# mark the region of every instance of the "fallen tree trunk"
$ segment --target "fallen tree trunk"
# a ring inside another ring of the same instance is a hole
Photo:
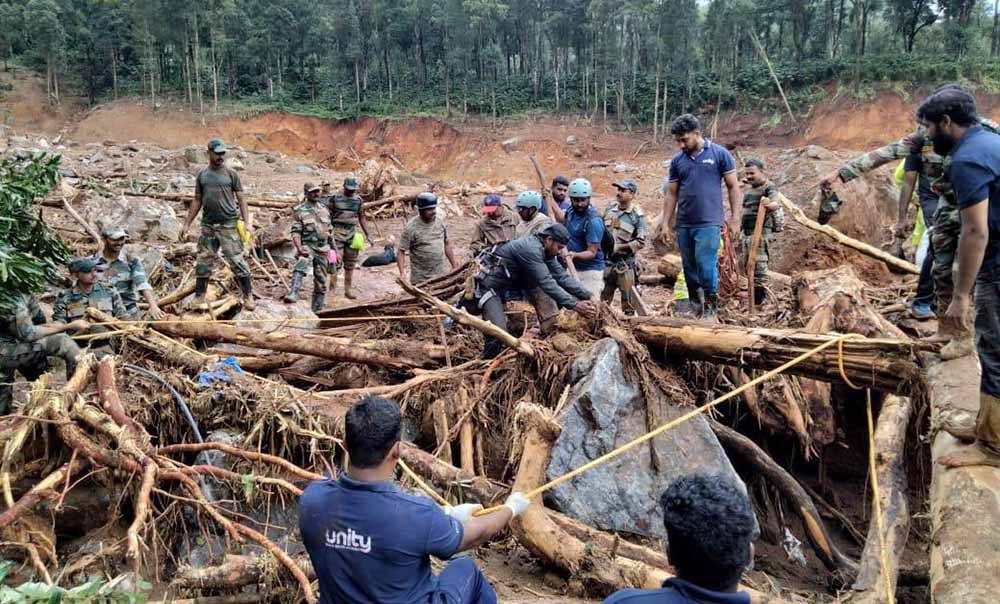
[[[671,283],[675,282],[683,270],[681,259],[679,255],[673,254],[665,254],[659,261],[657,265],[657,272],[664,277]],[[786,274],[770,271],[769,274],[770,280],[774,283],[781,286],[790,286],[793,278]]]
[[[895,593],[900,563],[909,534],[910,522],[905,444],[907,432],[913,408],[910,398],[889,395],[884,399],[878,417],[874,436],[876,472],[882,516],[883,537],[880,541],[878,519],[874,517],[874,509],[861,559],[860,568],[852,589],[862,592],[854,601],[869,604],[881,604],[889,601],[889,593]],[[882,564],[882,539],[885,546],[884,556],[886,567]],[[889,583],[884,579],[887,574]]]
[[[822,225],[808,218],[800,208],[783,196],[779,196],[785,208],[797,222],[812,230],[823,234],[843,245],[851,248],[863,254],[886,263],[889,267],[913,274],[919,274],[919,268],[914,264],[898,258],[882,250],[864,242],[851,238],[829,225]]]
[[[175,337],[221,341],[257,348],[324,358],[340,362],[356,363],[405,371],[420,367],[420,362],[387,356],[352,346],[346,346],[330,340],[329,338],[307,334],[293,334],[279,331],[264,333],[257,329],[241,328],[226,324],[208,322],[196,323],[174,322],[157,322],[155,327],[156,331]],[[116,324],[112,317],[94,309],[90,309],[96,319],[103,323]]]
[[[401,456],[404,462],[419,474],[427,478],[443,490],[458,489],[472,496],[485,506],[498,499],[506,491],[503,487],[492,482],[483,477],[464,472],[460,469],[411,444],[404,443]],[[471,499],[466,497],[466,501]]]
[[[232,589],[260,583],[272,573],[274,564],[270,556],[252,556],[233,554],[227,554],[219,564],[205,567],[183,566],[179,567],[170,583],[172,587],[186,589]],[[310,560],[307,556],[292,559],[307,578],[314,581],[316,576]]]
[[[662,357],[706,361],[722,364],[763,369],[773,369],[824,343],[837,338],[837,334],[812,334],[799,331],[707,324],[666,317],[630,318],[635,337]],[[843,342],[845,374],[857,385],[906,395],[921,386],[924,380],[913,356],[918,350],[936,350],[940,345],[919,341],[886,338],[849,340]],[[833,346],[789,368],[788,373],[825,381],[840,382],[837,347]]]
[[[625,588],[658,589],[671,575],[666,571],[637,560],[624,557],[624,551],[604,551],[571,535],[555,522],[541,503],[535,503],[511,523],[512,531],[519,542],[535,555],[580,580],[589,594],[605,596],[616,590]],[[532,404],[522,403],[517,414],[524,421],[522,454],[512,491],[529,492],[544,482],[552,447],[561,430],[549,411]],[[744,587],[754,604],[777,603],[781,600],[758,591]]]

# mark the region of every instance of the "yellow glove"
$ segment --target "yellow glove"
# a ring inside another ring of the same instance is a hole
[[[243,220],[239,220],[236,227],[238,234],[240,238],[245,244],[249,244],[251,240],[250,233],[246,230],[245,224]]]

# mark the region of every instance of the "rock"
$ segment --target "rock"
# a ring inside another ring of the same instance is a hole
[[[135,144],[131,143],[124,146],[124,150],[131,152],[139,152],[140,148]]]
[[[50,143],[44,138],[42,138],[38,140],[37,146],[42,149],[47,149],[51,147]]]
[[[155,168],[155,164],[150,160],[148,159],[144,159],[139,163],[139,167],[147,170]]]
[[[310,174],[314,173],[314,169],[309,166],[301,165],[294,168],[294,172],[301,174]]]
[[[239,501],[245,499],[242,494],[239,485],[235,485],[228,481],[222,481],[211,477],[199,476],[196,479],[209,502],[217,502],[227,500],[235,500]],[[194,465],[207,465],[233,471],[233,460],[226,453],[216,450],[207,450],[198,453],[194,461]],[[204,437],[207,442],[217,442],[235,446],[241,445],[244,435],[231,431],[223,429],[212,432]]]
[[[93,196],[87,198],[81,209],[82,215],[99,229],[112,224],[121,225],[128,231],[133,241],[148,241],[154,238],[174,242],[179,239],[181,225],[171,204],[162,200],[120,197],[111,199]]]
[[[278,160],[277,156],[271,155],[267,155],[265,158],[265,162],[269,164],[273,164],[277,162]]]
[[[572,151],[572,155],[576,158],[583,158],[584,154],[583,150],[579,148],[574,148]]]
[[[615,173],[619,173],[634,172],[638,170],[637,166],[630,164],[621,163],[616,165],[612,168]]]
[[[87,160],[90,163],[98,163],[107,159],[107,156],[103,152],[99,151],[89,157]]]
[[[522,142],[520,137],[513,137],[502,142],[501,145],[504,150],[509,153],[518,147],[518,145]]]
[[[240,171],[244,170],[244,166],[243,162],[239,159],[235,157],[231,157],[226,159],[225,164],[229,168],[236,171]]]
[[[8,140],[9,145],[14,146],[25,146],[29,143],[27,137],[23,136],[11,136]]]
[[[566,138],[566,144],[569,145],[576,145],[578,142],[577,136],[571,135]]]
[[[662,515],[658,502],[660,494],[675,478],[696,473],[719,475],[743,485],[704,417],[699,416],[653,439],[660,469],[653,470],[650,444],[638,446],[615,459],[549,491],[546,500],[554,507],[587,524],[604,530],[617,531],[665,539]],[[549,480],[566,473],[648,432],[646,404],[640,388],[625,380],[617,342],[604,338],[576,358],[569,371],[570,392],[567,406],[557,419],[562,427],[561,434],[554,446],[547,473]],[[677,417],[689,410],[661,397],[656,414],[659,424]]]
[[[61,167],[59,172],[62,177],[69,178],[79,178],[77,172],[71,167]]]
[[[169,189],[176,191],[186,191],[192,189],[195,185],[195,180],[193,176],[187,175],[179,175],[172,178],[169,183]]]
[[[320,326],[318,318],[310,309],[310,305],[308,299],[301,299],[293,304],[288,304],[281,301],[267,298],[257,300],[254,311],[241,311],[237,317],[234,325],[238,327],[258,329],[266,332],[285,328],[316,329]],[[288,324],[286,319],[298,319]]]
[[[807,158],[815,160],[837,160],[836,156],[828,150],[822,147],[815,145],[808,145],[803,149],[803,153]]]
[[[184,149],[183,155],[185,160],[189,163],[200,163],[204,161],[206,156],[202,149],[196,146],[189,146]]]
[[[22,148],[15,148],[10,150],[11,155],[18,160],[23,161],[31,158],[32,154],[31,150],[26,149]]]

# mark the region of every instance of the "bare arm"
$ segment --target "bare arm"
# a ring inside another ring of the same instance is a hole
[[[399,272],[400,278],[406,280],[406,261],[407,251],[399,247],[396,252],[396,261]]]
[[[367,240],[371,242],[371,238],[368,231],[367,224],[363,211],[359,209],[358,216],[359,224]]]
[[[735,234],[738,230],[741,215],[741,209],[742,199],[737,172],[734,171],[724,175],[724,181],[728,192],[731,212],[729,221],[730,231]]]
[[[242,194],[240,191],[236,191],[235,193],[239,206],[242,219],[245,225],[249,228],[250,222],[250,216],[247,204]]]
[[[543,191],[542,193],[552,218],[557,222],[561,224],[565,224],[565,213],[554,200],[552,196],[547,194]]]
[[[664,238],[669,231],[670,226],[677,203],[679,186],[677,181],[668,182],[667,190],[663,195],[663,204],[659,228],[661,232],[661,237]]]
[[[452,269],[456,268],[457,264],[451,243],[446,240],[444,248],[445,255]]]
[[[600,243],[589,243],[585,251],[577,252],[570,252],[568,255],[571,260],[575,260],[586,261],[595,259],[600,246]]]
[[[974,286],[976,277],[982,264],[988,240],[988,220],[989,202],[987,198],[978,203],[962,209],[961,214],[962,223],[958,249],[958,268],[955,286],[955,298],[961,297],[968,301]]]
[[[181,231],[181,239],[183,239],[197,215],[201,211],[202,205],[202,201],[200,193],[196,192],[193,200],[189,208],[188,213]]]
[[[470,518],[464,525],[463,537],[457,551],[466,551],[477,547],[504,529],[513,517],[512,511],[505,507],[500,510],[483,516]]]
[[[902,182],[898,204],[898,211],[896,228],[898,237],[906,222],[908,208],[914,191],[918,176],[917,171],[906,171]],[[925,222],[928,218],[929,217],[925,217]]]

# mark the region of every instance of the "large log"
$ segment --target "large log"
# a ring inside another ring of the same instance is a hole
[[[800,208],[783,196],[778,196],[786,209],[797,222],[810,229],[825,235],[837,242],[868,256],[882,261],[892,268],[913,274],[919,274],[919,268],[914,264],[898,258],[882,250],[864,242],[851,238],[829,225],[822,225],[808,218]]]
[[[1000,556],[996,553],[1000,538],[1000,469],[982,466],[950,469],[932,462],[932,477],[929,496],[931,516],[930,571],[930,592],[933,604],[995,604],[1000,590]],[[979,406],[979,366],[974,354],[956,360],[932,363],[928,371],[932,427],[946,424],[970,424],[975,421]],[[931,449],[931,462],[961,450],[965,445],[941,429],[933,438]]]
[[[683,270],[681,259],[679,255],[673,254],[665,254],[659,261],[657,265],[657,272],[673,284],[676,280]],[[790,286],[793,278],[786,274],[770,271],[769,275],[771,282],[780,286]]]
[[[667,317],[631,318],[634,336],[661,357],[703,361],[749,368],[772,369],[823,343],[837,338],[838,334],[812,334],[799,331],[762,328],[751,328],[729,325],[709,325],[699,322]],[[922,385],[923,379],[913,355],[919,350],[936,350],[940,345],[926,342],[886,338],[850,340],[843,342],[845,373],[854,384],[900,394],[908,394]],[[789,373],[826,381],[840,382],[837,347],[833,346],[807,359],[790,369]]]
[[[861,559],[859,573],[851,589],[862,592],[854,601],[869,604],[883,604],[889,601],[889,591],[894,594],[902,555],[909,535],[910,523],[905,445],[907,432],[913,408],[909,398],[889,395],[883,402],[874,433],[876,472],[882,518],[882,539],[880,540],[878,519],[873,515]],[[885,569],[883,567],[882,544],[884,540]]]

